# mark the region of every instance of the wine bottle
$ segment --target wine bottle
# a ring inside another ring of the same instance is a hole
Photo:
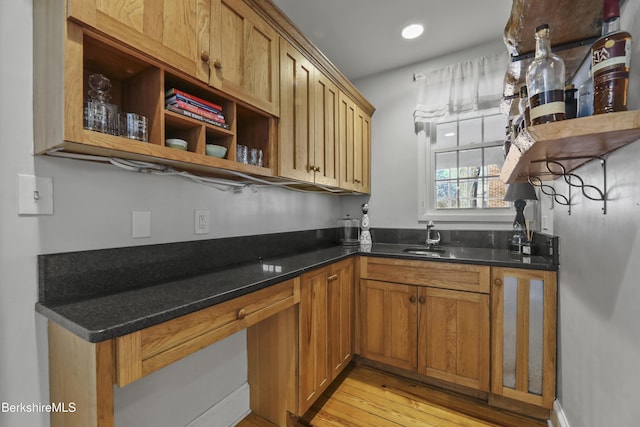
[[[591,49],[592,67],[594,91],[593,95],[594,99],[593,106],[594,114],[599,114],[627,110],[627,94],[629,77],[631,45],[632,39],[628,32],[620,30],[620,11],[619,0],[604,0],[602,31],[602,37],[594,42]]]
[[[565,66],[563,60],[551,51],[551,47],[548,24],[541,24],[536,29],[536,50],[535,57],[529,66],[526,78],[529,100],[531,124],[536,125],[565,119],[564,86],[565,76]]]

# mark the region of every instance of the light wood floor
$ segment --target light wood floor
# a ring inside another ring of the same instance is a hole
[[[546,427],[546,423],[517,415],[490,407],[479,400],[445,392],[364,366],[350,367],[335,381],[304,417],[304,422],[316,427],[349,427],[395,427],[399,426],[442,427],[503,427],[507,426],[520,427]],[[238,425],[245,427],[265,427],[273,425],[257,417],[251,416]]]

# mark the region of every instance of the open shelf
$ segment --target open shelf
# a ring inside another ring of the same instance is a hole
[[[500,177],[504,183],[527,182],[529,177],[537,177],[543,180],[555,180],[559,175],[549,173],[546,161],[552,161],[561,163],[566,172],[571,172],[592,159],[601,158],[607,154],[640,138],[640,111],[626,111],[572,119],[530,127],[526,129],[534,142],[526,151],[522,152],[513,144],[504,163]]]

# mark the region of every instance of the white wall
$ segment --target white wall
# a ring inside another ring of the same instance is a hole
[[[0,1],[0,88],[4,101],[0,105],[0,266],[0,404],[48,403],[48,356],[45,320],[34,312],[38,286],[36,258],[37,254],[139,245],[308,229],[335,227],[335,219],[343,215],[342,197],[301,193],[277,189],[244,190],[242,194],[224,193],[177,178],[148,176],[120,170],[110,166],[65,159],[32,156],[33,136],[33,97],[32,0]],[[157,426],[175,427],[193,420],[209,407],[238,388],[246,379],[246,341],[244,333],[240,333],[124,389],[115,388],[116,425]],[[54,184],[54,216],[27,217],[17,215],[17,177],[19,173],[51,177]],[[0,413],[0,426],[49,426],[48,414]],[[131,210],[152,210],[152,238],[131,239]],[[193,232],[193,209],[211,210],[211,234],[196,237]]]
[[[369,200],[371,227],[408,228],[424,228],[418,221],[418,141],[414,131],[413,114],[417,101],[416,86],[413,80],[413,75],[453,64],[479,56],[503,52],[507,49],[501,39],[494,42],[458,52],[432,60],[418,63],[356,81],[355,85],[376,108],[372,123],[372,147],[371,168],[374,172],[371,177],[372,194]],[[504,223],[461,223],[438,221],[437,226],[444,229],[510,229],[512,220]],[[350,210],[357,212],[356,207],[350,205]],[[354,204],[360,200],[353,199],[348,202]]]
[[[558,388],[560,402],[572,427],[637,426],[640,419],[640,371],[637,366],[640,359],[640,329],[638,325],[638,307],[640,303],[640,220],[640,171],[637,164],[640,159],[640,142],[636,142],[609,155],[607,163],[607,186],[609,191],[606,216],[601,213],[602,204],[577,195],[573,199],[572,215],[567,215],[565,209],[557,209],[553,216],[555,229],[560,238],[559,307],[559,355]],[[630,32],[634,38],[629,95],[629,109],[640,110],[640,48],[638,42],[640,38],[640,0],[628,0],[622,10],[622,28]],[[598,162],[592,162],[576,172],[588,183],[602,186],[602,172]]]

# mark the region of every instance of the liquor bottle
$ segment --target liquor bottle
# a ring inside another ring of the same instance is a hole
[[[549,34],[549,27],[546,23],[536,27],[536,51],[535,56],[528,69],[526,78],[529,100],[531,124],[536,125],[565,119],[564,87],[565,75],[565,66],[563,60],[552,52]]]
[[[591,49],[594,92],[594,114],[598,114],[619,111],[625,111],[627,107],[627,94],[630,66],[631,36],[628,32],[620,30],[620,13],[619,0],[605,0],[603,11],[602,37],[594,42]]]
[[[520,94],[519,103],[519,111],[522,118],[519,124],[519,132],[521,132],[529,126],[531,125],[530,110],[529,105],[527,85],[520,86],[519,96]]]
[[[577,101],[576,94],[578,90],[572,83],[565,88],[565,118],[568,119],[577,118]]]

